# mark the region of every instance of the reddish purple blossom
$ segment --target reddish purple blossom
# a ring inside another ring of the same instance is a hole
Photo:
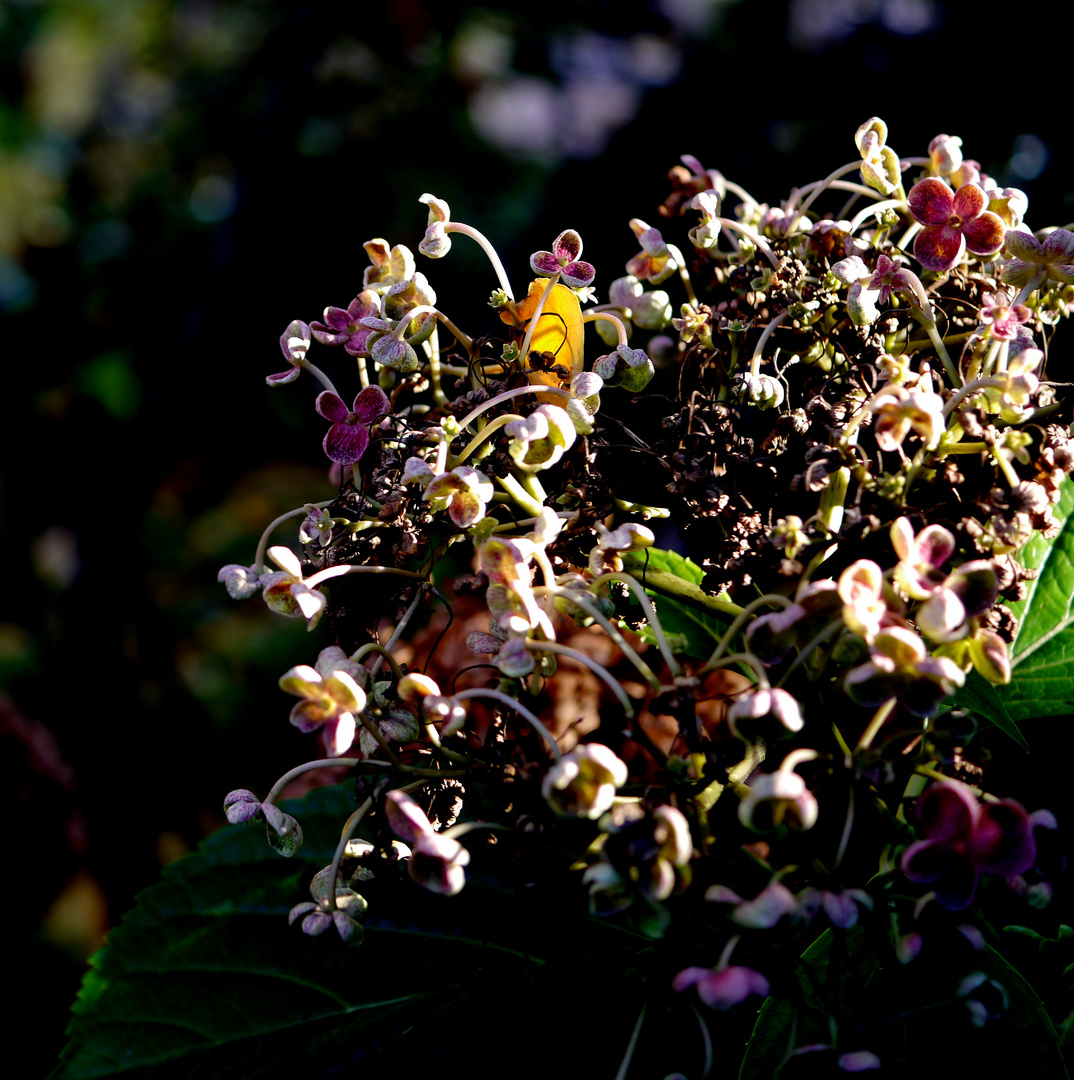
[[[717,969],[710,969],[699,967],[690,967],[678,973],[672,983],[673,990],[680,993],[692,986],[696,986],[699,997],[703,1003],[714,1009],[725,1011],[741,1003],[754,995],[765,997],[769,994],[769,982],[759,971],[743,966],[728,966]]]
[[[377,386],[369,386],[358,394],[350,411],[338,396],[330,391],[324,391],[317,398],[316,409],[321,416],[333,422],[323,442],[324,451],[331,460],[342,465],[352,465],[362,457],[370,442],[370,426],[390,411],[390,403],[385,393]]]
[[[557,273],[564,284],[572,288],[581,288],[591,285],[595,276],[595,268],[587,262],[581,261],[582,243],[580,235],[574,230],[569,229],[560,233],[554,242],[552,251],[538,251],[531,256],[530,265],[534,272],[540,275],[550,277]]]
[[[373,331],[361,324],[362,319],[380,315],[379,301],[376,293],[367,290],[358,294],[345,309],[330,306],[324,309],[324,323],[315,321],[310,325],[313,335],[322,345],[343,345],[346,352],[354,356],[368,355],[367,341]]]
[[[1006,230],[1003,220],[996,214],[988,210],[988,196],[978,184],[968,182],[954,192],[946,183],[935,177],[928,177],[914,185],[907,196],[910,213],[923,227],[914,240],[914,255],[926,270],[946,271],[961,260],[966,250],[978,255],[995,255],[1003,246]]]
[[[947,910],[962,910],[971,905],[982,873],[1014,878],[1028,870],[1036,859],[1036,849],[1031,818],[1017,802],[1007,799],[981,805],[967,785],[955,780],[945,780],[930,785],[918,800],[917,817],[926,838],[910,845],[903,854],[901,865],[903,872],[912,882],[931,885],[938,903]]]

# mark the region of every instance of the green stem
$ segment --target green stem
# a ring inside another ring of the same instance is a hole
[[[372,797],[368,797],[362,805],[352,813],[345,823],[340,840],[335,850],[329,876],[330,888],[330,901],[329,912],[334,915],[338,907],[338,875],[340,866],[349,842],[363,819],[371,807],[373,802]]]
[[[654,690],[660,691],[662,685],[651,669],[629,644],[618,630],[599,610],[596,605],[590,602],[587,595],[584,599],[578,589],[557,587],[549,591],[555,596],[572,604],[599,623],[609,636]],[[539,588],[534,590],[535,593],[545,591]]]
[[[872,719],[862,734],[857,744],[856,750],[860,752],[868,748],[873,740],[889,717],[895,706],[897,699],[893,697],[883,703],[877,710]]]
[[[459,430],[464,429],[484,412],[508,400],[525,394],[536,393],[552,394],[569,400],[571,396],[569,391],[556,387],[547,386],[528,385],[510,390],[499,394],[478,406],[458,422]]]
[[[779,594],[765,594],[749,603],[740,610],[731,624],[718,643],[716,648],[709,658],[708,663],[712,663],[720,658],[729,646],[734,637],[745,624],[754,611],[763,606],[773,604],[786,608],[792,606],[792,602],[786,597]]]
[[[497,481],[512,498],[528,513],[535,516],[539,516],[543,508],[542,504],[531,497],[514,476],[508,475],[504,477],[498,477]]]

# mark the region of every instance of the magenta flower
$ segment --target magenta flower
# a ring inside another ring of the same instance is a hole
[[[390,412],[390,403],[385,393],[377,386],[368,386],[358,394],[350,411],[338,396],[330,391],[323,391],[316,400],[316,410],[322,417],[333,422],[323,441],[324,452],[331,460],[342,465],[354,465],[362,456],[370,443],[370,427],[380,418]]]
[[[361,319],[380,315],[380,308],[377,294],[371,291],[363,291],[353,299],[346,309],[331,306],[324,309],[324,323],[315,321],[310,325],[313,335],[322,345],[343,345],[347,353],[354,356],[368,356],[367,341],[373,331],[361,325]]]
[[[769,982],[759,971],[743,966],[729,966],[718,969],[710,969],[699,967],[690,967],[678,973],[671,984],[676,993],[681,993],[692,986],[696,986],[698,995],[703,1003],[714,1009],[725,1011],[743,1002],[753,995],[765,997],[769,994]]]
[[[966,183],[955,192],[943,181],[935,177],[927,177],[913,186],[907,196],[910,213],[923,227],[914,240],[914,255],[926,270],[946,271],[961,260],[966,250],[978,255],[994,255],[1002,248],[1006,234],[1006,226],[998,215],[988,210],[988,196],[980,186],[974,183]]]
[[[530,264],[533,271],[539,275],[550,277],[557,273],[564,284],[572,288],[581,288],[591,285],[595,277],[595,268],[587,262],[581,261],[582,243],[580,235],[574,230],[569,229],[560,233],[554,242],[552,251],[539,251],[530,256]]]
[[[1032,821],[1024,809],[1011,799],[981,805],[967,785],[955,780],[946,780],[932,784],[918,799],[917,817],[926,838],[910,845],[903,854],[901,866],[903,872],[912,882],[931,885],[938,903],[947,910],[963,910],[972,903],[981,875],[988,874],[1011,877],[1021,874],[1033,865],[1036,855]]]
[[[311,328],[300,320],[293,320],[280,338],[281,350],[291,366],[285,371],[266,377],[266,383],[271,386],[283,385],[297,378],[305,361],[311,341]]]
[[[984,295],[979,315],[980,320],[988,329],[988,336],[993,339],[1011,342],[1021,339],[1031,346],[1033,338],[1025,324],[1031,320],[1032,314],[1028,308],[1021,304],[1010,305],[1007,297],[1001,293]]]

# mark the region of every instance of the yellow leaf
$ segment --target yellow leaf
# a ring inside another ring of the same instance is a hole
[[[529,346],[529,356],[522,358],[530,384],[568,388],[573,377],[583,370],[583,322],[578,298],[571,289],[557,283],[552,289],[544,305]],[[515,327],[516,340],[521,344],[533,315],[548,285],[547,278],[531,282],[527,297],[501,313],[501,320]]]

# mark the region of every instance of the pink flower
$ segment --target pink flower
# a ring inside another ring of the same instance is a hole
[[[263,598],[270,609],[288,617],[301,617],[306,618],[310,631],[316,626],[327,605],[327,598],[315,586],[326,579],[348,573],[351,567],[345,565],[338,565],[324,569],[308,578],[303,578],[301,564],[298,558],[288,547],[274,546],[267,551],[269,556],[282,570],[259,578],[263,589]]]
[[[465,886],[465,873],[463,868],[470,860],[469,853],[455,840],[434,830],[427,816],[420,806],[403,791],[393,790],[387,795],[385,807],[388,820],[394,832],[413,847],[408,867],[411,878],[430,891],[449,896],[457,894]]]
[[[1007,231],[1003,220],[996,214],[988,210],[988,196],[980,186],[974,183],[965,184],[955,192],[943,181],[935,177],[928,177],[915,184],[907,196],[910,213],[923,227],[914,240],[914,255],[926,270],[946,271],[961,260],[966,250],[978,255],[994,255],[1002,248]]]
[[[631,219],[629,225],[641,244],[643,250],[626,264],[627,274],[639,279],[646,279],[653,284],[658,284],[669,278],[676,268],[676,264],[659,230],[638,219]]]
[[[539,251],[530,256],[530,264],[533,271],[539,275],[550,277],[557,273],[564,284],[572,288],[581,288],[591,285],[595,277],[595,269],[591,264],[580,260],[583,244],[580,236],[575,230],[569,229],[560,233],[554,242],[552,251]]]
[[[376,292],[364,291],[353,299],[346,309],[331,306],[324,309],[324,323],[315,321],[310,325],[313,335],[322,345],[343,345],[346,352],[354,356],[368,356],[367,340],[373,331],[361,324],[362,319],[380,315],[380,305]]]
[[[338,396],[330,391],[323,391],[316,400],[316,410],[322,417],[334,422],[323,440],[323,448],[329,459],[342,465],[353,465],[362,457],[370,442],[370,427],[380,418],[390,412],[390,402],[383,390],[376,386],[368,386],[356,396],[350,411]]]
[[[878,706],[892,697],[899,697],[906,709],[916,716],[930,716],[935,714],[943,700],[964,683],[964,673],[951,659],[941,656],[930,656],[921,638],[911,630],[900,626],[890,626],[879,631],[871,644],[871,659],[847,673],[845,680],[846,693],[857,703],[867,706]]]
[[[556,813],[565,816],[577,816],[596,819],[612,806],[616,791],[627,781],[627,767],[613,751],[598,742],[579,746],[563,756],[552,766],[542,782],[542,795]]]
[[[671,984],[676,993],[681,993],[692,986],[696,986],[698,995],[703,1003],[714,1009],[725,1011],[743,1002],[753,995],[767,997],[770,988],[768,981],[760,972],[746,966],[729,966],[718,969],[710,969],[699,967],[690,967],[678,973]]]
[[[980,877],[983,873],[1013,878],[1029,869],[1035,861],[1036,849],[1031,818],[1021,806],[1011,799],[981,805],[967,785],[955,780],[946,780],[932,784],[918,799],[917,817],[926,838],[910,845],[902,856],[901,869],[912,882],[932,885],[938,903],[947,910],[963,910],[972,903]]]

